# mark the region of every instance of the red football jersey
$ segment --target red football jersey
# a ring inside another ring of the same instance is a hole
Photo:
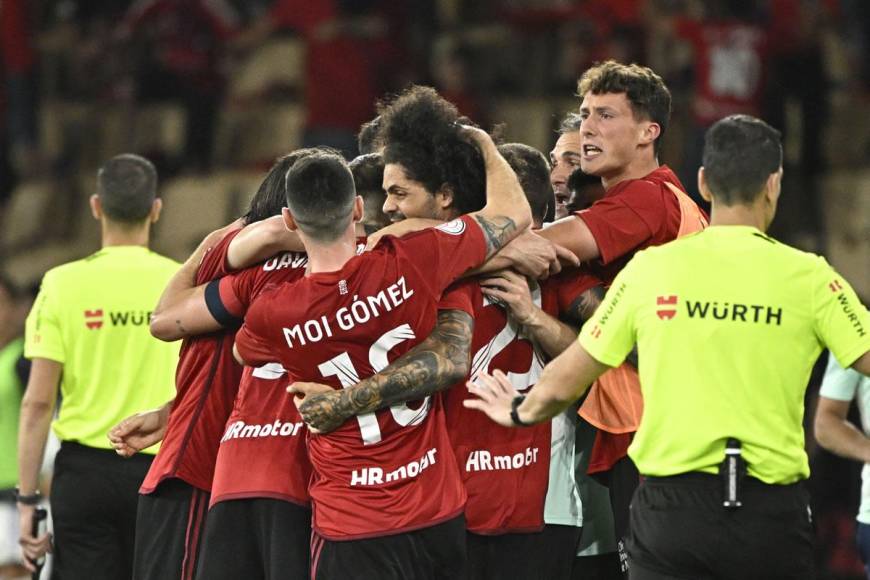
[[[227,422],[218,452],[210,505],[223,501],[244,498],[273,498],[308,505],[308,487],[311,471],[305,444],[307,430],[291,396],[285,391],[289,382],[286,372],[278,362],[271,362],[257,368],[245,367],[234,406]],[[308,258],[304,253],[288,252],[273,257],[262,264],[222,278],[219,283],[218,299],[228,314],[241,319],[254,299],[265,290],[296,281],[303,278]]]
[[[242,367],[236,363],[232,355],[233,331],[222,331],[215,333],[185,339],[182,344],[176,376],[176,397],[169,417],[167,430],[160,448],[140,489],[140,493],[147,494],[152,492],[162,480],[174,477],[205,491],[210,491],[219,441],[233,404],[242,374]],[[205,255],[197,273],[196,284],[203,284],[226,274],[226,255],[230,242],[240,230],[229,233]]]
[[[315,381],[329,384],[337,389],[351,386],[382,369],[424,339],[435,326],[437,306],[446,287],[467,270],[482,263],[486,253],[483,233],[473,218],[466,217],[398,239],[386,236],[373,250],[349,260],[340,271],[310,274],[295,284],[281,286],[260,295],[249,310],[235,343],[244,361],[256,366],[278,360],[287,371],[290,381]],[[308,436],[308,451],[314,470],[310,490],[313,507],[313,528],[326,539],[341,540],[389,535],[434,525],[460,514],[466,500],[446,431],[441,397],[434,396],[356,417],[329,434]]]
[[[600,258],[588,263],[589,268],[608,286],[636,252],[651,246],[661,245],[676,239],[680,230],[682,212],[679,201],[666,183],[671,184],[685,192],[683,185],[669,167],[662,165],[643,178],[622,181],[608,190],[603,198],[597,201],[589,208],[576,213],[588,226],[600,250]],[[596,443],[597,449],[607,450],[607,458],[593,452],[593,464],[612,466],[619,459],[627,454],[630,437],[620,436],[602,445],[600,439],[614,437],[605,431],[599,431]]]
[[[551,422],[520,429],[503,427],[493,422],[481,412],[464,408],[461,402],[471,397],[463,381],[447,392],[447,426],[468,497],[465,513],[467,529],[478,534],[493,534],[540,531],[544,525],[544,505],[548,488],[551,445]],[[473,336],[471,378],[481,372],[491,373],[497,369],[505,373],[517,391],[525,393],[536,383],[547,361],[543,352],[524,335],[522,328],[502,307],[483,295],[478,288],[472,297],[475,323]],[[547,313],[556,316],[567,309],[575,299],[588,289],[601,283],[597,278],[577,270],[571,270],[544,282],[541,287],[536,284],[532,292],[533,301]]]
[[[636,252],[648,247],[662,244],[676,239],[681,221],[681,209],[676,197],[665,183],[671,183],[681,190],[686,191],[671,169],[663,165],[641,179],[625,180],[610,188],[603,197],[588,208],[575,214],[584,221],[589,228],[600,250],[600,258],[588,263],[589,269],[608,286]]]

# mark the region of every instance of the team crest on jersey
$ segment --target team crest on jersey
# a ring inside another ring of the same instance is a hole
[[[668,296],[657,296],[657,303],[658,309],[656,313],[658,317],[663,320],[670,320],[676,315],[677,311],[676,307],[678,302],[678,297],[674,295]]]
[[[443,224],[436,227],[436,229],[448,234],[453,235],[459,235],[463,233],[465,229],[466,225],[464,221],[460,219],[456,219],[449,222]]]

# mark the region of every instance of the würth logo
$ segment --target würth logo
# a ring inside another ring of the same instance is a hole
[[[595,338],[599,338],[602,332],[600,327],[596,324],[593,328],[591,332],[592,337]]]
[[[85,324],[88,329],[100,329],[103,325],[103,315],[104,313],[102,309],[95,310],[85,310],[84,312]]]
[[[113,327],[124,326],[141,326],[149,324],[151,312],[147,311],[109,311],[108,314],[110,323]],[[101,329],[104,323],[104,309],[97,309],[95,310],[85,310],[84,313],[86,327],[89,329]]]
[[[657,303],[658,309],[656,312],[659,318],[663,320],[670,320],[676,315],[677,311],[676,307],[678,302],[678,296],[674,295],[667,296],[657,296]]]
[[[844,289],[839,281],[840,280],[833,280],[829,285],[829,287],[833,293],[836,293]]]

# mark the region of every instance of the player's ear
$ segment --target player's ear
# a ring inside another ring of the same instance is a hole
[[[446,183],[444,183],[435,194],[435,198],[439,209],[443,211],[453,206],[454,204],[454,192],[452,186]]]
[[[364,201],[362,196],[357,195],[354,200],[353,213],[353,221],[356,222],[362,221],[364,215]]]
[[[282,210],[282,219],[284,223],[286,228],[291,231],[297,231],[298,227],[288,207],[284,207]]]
[[[646,122],[642,130],[641,137],[641,143],[646,144],[652,143],[660,136],[661,132],[661,127],[658,123],[652,122]]]
[[[93,194],[89,199],[89,203],[91,210],[92,215],[96,220],[100,220],[102,216],[102,211],[101,202],[98,194]]]

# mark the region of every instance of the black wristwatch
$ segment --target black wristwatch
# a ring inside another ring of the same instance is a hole
[[[41,500],[41,495],[37,489],[33,494],[25,495],[21,494],[19,489],[17,486],[15,489],[15,502],[25,505],[38,505]]]
[[[527,427],[533,424],[524,422],[520,418],[518,414],[518,408],[522,403],[525,399],[526,395],[516,395],[512,401],[511,405],[511,409],[510,416],[513,423],[517,426]]]

